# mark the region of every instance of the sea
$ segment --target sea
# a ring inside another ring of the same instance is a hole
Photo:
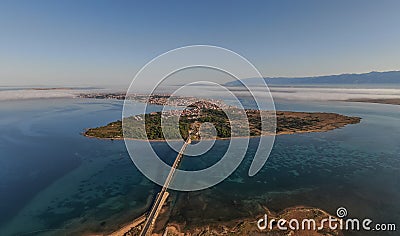
[[[0,101],[0,235],[77,235],[95,233],[109,233],[142,214],[148,209],[159,187],[148,179],[135,167],[122,140],[102,140],[84,137],[82,133],[86,128],[101,126],[121,118],[123,101],[111,100],[69,98],[46,98],[6,100]],[[177,222],[184,222],[188,225],[202,225],[239,219],[257,219],[264,211],[262,205],[277,213],[286,208],[300,205],[320,208],[334,215],[338,207],[346,207],[349,217],[362,219],[368,218],[378,223],[394,223],[400,227],[400,106],[336,101],[320,101],[276,99],[275,104],[277,110],[318,112],[333,112],[362,118],[361,122],[328,132],[286,135],[277,136],[269,158],[259,173],[252,177],[248,177],[248,169],[257,146],[257,138],[252,138],[244,160],[235,172],[224,181],[210,188],[194,192],[174,192],[178,199],[190,198],[191,202],[182,200],[175,207],[170,219]],[[212,163],[222,156],[230,140],[219,140],[211,150],[198,158],[203,163]],[[153,143],[153,148],[164,154],[169,163],[177,155],[165,142]],[[396,232],[370,232],[370,235],[397,235]],[[362,231],[348,231],[344,235],[368,235]],[[143,109],[144,104],[136,103],[137,113]],[[161,106],[151,105],[150,110],[159,111]]]

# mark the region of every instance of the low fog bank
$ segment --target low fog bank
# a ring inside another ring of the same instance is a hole
[[[294,100],[325,101],[331,101],[354,99],[381,99],[400,98],[400,88],[338,88],[304,87],[271,87],[270,90],[274,99]],[[53,89],[10,89],[0,90],[0,101],[9,100],[38,99],[63,98],[75,98],[82,94],[105,93],[126,93],[126,91],[119,89],[100,89],[64,88],[55,88]],[[220,88],[208,86],[202,88],[202,91],[211,97],[218,98],[220,95],[221,99],[227,93]],[[259,87],[251,87],[250,89],[253,94],[258,95],[265,94],[266,90]],[[228,89],[232,89],[237,96],[249,94],[242,89],[232,88]],[[198,90],[199,86],[194,89]],[[191,93],[195,95],[199,93]]]
[[[384,89],[362,88],[359,89],[355,88],[319,88],[315,87],[311,88],[281,87],[273,87],[270,89],[274,99],[297,100],[323,101],[336,100],[361,99],[381,99],[400,98],[400,88],[396,88],[390,89],[386,88]]]
[[[111,93],[116,92],[120,93],[127,92],[122,90],[108,89],[99,89],[71,88],[14,88],[10,89],[4,89],[0,90],[0,101],[15,100],[43,99],[60,98],[75,98],[82,94],[103,93]]]

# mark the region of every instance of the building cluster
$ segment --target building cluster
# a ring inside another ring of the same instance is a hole
[[[225,109],[230,107],[223,102],[224,101],[213,99],[205,99],[199,100],[199,98],[191,97],[172,96],[168,94],[164,94],[150,95],[151,96],[136,94],[126,96],[126,94],[120,93],[93,93],[89,94],[82,94],[77,96],[83,98],[106,99],[113,99],[122,100],[127,99],[139,102],[150,104],[168,106],[183,107],[187,107],[189,111],[185,111],[191,114],[198,111],[194,108],[205,109]]]
[[[163,111],[161,114],[161,116],[164,120],[164,118],[169,119],[167,118],[178,117],[183,116],[188,118],[189,119],[193,119],[199,116],[200,116],[200,114],[201,110],[197,108],[191,108],[193,109],[175,110],[171,110]]]
[[[147,101],[149,104],[174,106],[181,107],[190,107],[194,108],[196,107],[202,109],[221,109],[229,107],[223,102],[224,101],[213,99],[202,99],[194,97],[172,97],[168,95],[152,95]]]
[[[83,98],[87,98],[102,99],[111,99],[124,100],[126,96],[125,94],[117,93],[93,93],[89,94],[82,94],[77,97]]]

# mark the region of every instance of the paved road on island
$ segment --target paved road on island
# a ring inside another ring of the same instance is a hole
[[[148,231],[151,230],[153,222],[155,222],[156,218],[158,215],[158,210],[161,209],[160,204],[163,203],[162,199],[168,188],[170,183],[171,183],[173,176],[183,156],[183,154],[187,146],[191,141],[190,137],[189,137],[184,144],[178,154],[174,162],[161,191],[159,192],[147,218],[140,234],[140,236],[145,236],[149,233],[152,233]]]

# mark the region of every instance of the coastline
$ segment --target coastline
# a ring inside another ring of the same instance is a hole
[[[293,135],[294,134],[314,133],[323,132],[328,132],[336,129],[340,129],[350,124],[354,124],[355,123],[350,123],[339,127],[336,127],[320,129],[301,130],[290,132],[287,131],[283,132],[273,133],[266,135],[267,134],[252,136],[237,136],[224,138],[218,137],[214,138],[204,138],[200,140],[192,140],[195,141],[202,141],[223,140],[239,139],[250,138],[257,138],[267,136]],[[85,131],[80,134],[88,138],[102,140],[108,140],[112,141],[117,140],[115,141],[129,140],[143,142],[164,142],[171,141],[175,142],[184,141],[181,139],[171,139],[167,140],[163,139],[154,139],[150,140],[135,138],[130,138],[118,137],[114,138],[104,137],[106,138],[88,135]]]
[[[261,128],[261,121],[257,120],[257,113],[252,113],[249,117],[253,123],[249,123],[248,135],[242,136],[247,133],[238,131],[233,132],[227,122],[231,122],[231,125],[241,126],[237,121],[230,121],[223,119],[216,119],[212,124],[222,132],[216,134],[214,137],[210,136],[201,137],[199,130],[200,125],[203,121],[195,121],[191,120],[187,121],[181,125],[195,127],[196,130],[192,132],[192,141],[211,140],[228,140],[236,138],[252,138],[266,136],[320,132],[325,132],[344,127],[350,124],[356,124],[360,123],[362,118],[358,117],[351,117],[335,113],[319,112],[306,112],[276,111],[276,120],[275,133],[272,130],[266,131]],[[133,121],[129,120],[128,126],[123,127],[123,122],[119,120],[100,127],[85,129],[82,134],[86,137],[108,140],[128,140],[152,142],[167,142],[164,138],[163,129],[157,121],[159,113],[155,113],[148,115],[151,120],[150,128],[143,129],[141,121]],[[170,141],[182,141],[181,137],[175,137],[167,140]],[[181,130],[181,132],[187,132],[187,130]],[[170,129],[170,124],[166,127]],[[126,134],[130,136],[125,138]],[[211,113],[211,118],[214,118]]]
[[[224,138],[216,137],[215,139],[209,138],[204,138],[200,140],[192,140],[198,142],[202,141],[223,140],[239,139],[250,138],[248,139],[258,138],[266,136],[271,136],[290,135],[299,134],[310,133],[327,132],[345,127],[347,125],[344,125],[344,126],[331,129],[323,129],[319,130],[315,129],[309,130],[305,130],[293,132],[281,132],[267,135],[247,136],[239,136]],[[175,142],[184,141],[181,139],[168,139],[170,140],[156,139],[150,140],[135,138],[126,138],[122,137],[114,138],[104,138],[93,136],[91,136],[83,132],[84,133],[80,133],[85,137],[92,139],[116,141],[129,140],[143,142],[164,142],[171,141]]]
[[[138,226],[143,223],[146,219],[146,214],[144,214],[136,218],[132,221],[123,226],[117,230],[110,234],[108,235],[111,236],[123,236],[128,232],[134,228]]]
[[[152,233],[152,235],[159,236],[167,235],[176,236],[190,235],[194,236],[207,235],[225,235],[227,231],[231,235],[249,235],[270,234],[282,236],[285,235],[292,235],[296,232],[290,229],[282,230],[275,225],[270,229],[266,229],[262,230],[257,227],[257,223],[259,219],[263,219],[266,215],[258,214],[253,218],[248,217],[240,218],[223,222],[215,222],[204,225],[193,225],[189,226],[184,222],[165,222],[164,230]],[[304,219],[312,219],[316,222],[322,222],[321,220],[331,217],[335,219],[340,220],[337,217],[320,208],[297,205],[299,206],[288,207],[278,212],[273,212],[265,206],[260,206],[269,219],[295,219],[300,222]],[[112,236],[130,236],[137,235],[141,231],[141,226],[145,220],[145,214],[144,214],[110,234]],[[321,235],[329,235],[344,236],[340,229],[329,229],[328,225],[324,224],[323,230],[317,230],[307,229],[302,232],[308,235],[313,235],[317,236]]]

